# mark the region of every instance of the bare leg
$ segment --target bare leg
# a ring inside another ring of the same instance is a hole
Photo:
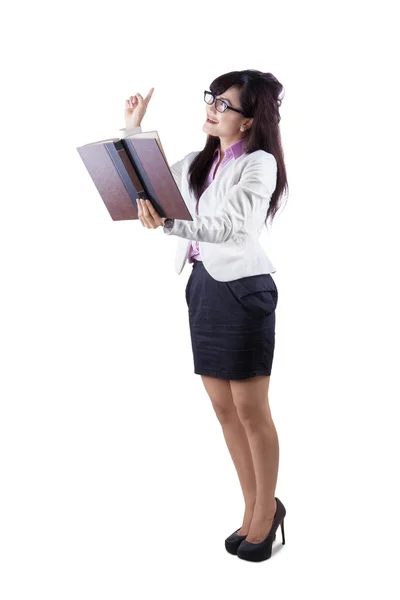
[[[232,397],[231,388],[229,380],[224,380],[217,378],[201,375],[203,383],[210,398],[217,417],[221,425],[224,437],[229,451],[238,475],[245,503],[245,509],[242,526],[238,531],[238,535],[247,535],[253,515],[254,506],[256,501],[256,482],[252,456],[245,428],[240,420]]]
[[[268,392],[270,376],[261,376],[245,380],[237,381],[230,381],[233,398],[239,418],[243,425],[247,435],[254,465],[256,480],[257,492],[253,515],[246,541],[256,543],[263,541],[266,537],[271,527],[276,509],[275,492],[278,473],[279,459],[279,445],[277,433],[272,418],[269,406]]]

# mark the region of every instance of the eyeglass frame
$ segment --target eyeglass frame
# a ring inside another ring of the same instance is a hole
[[[215,107],[217,111],[222,113],[229,109],[239,113],[245,116],[247,115],[241,110],[232,107],[227,104],[224,100],[217,98],[216,97],[212,92],[205,90],[204,93],[204,101],[210,106],[211,106],[216,103],[217,100],[225,105],[226,108],[222,111],[220,111]],[[205,99],[205,95],[208,94],[212,96],[213,98],[213,103],[208,103]]]

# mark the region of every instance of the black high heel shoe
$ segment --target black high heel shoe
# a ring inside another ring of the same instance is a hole
[[[272,549],[272,543],[276,536],[276,531],[281,524],[282,544],[285,544],[284,525],[284,518],[286,514],[286,510],[281,501],[277,498],[275,498],[277,507],[271,528],[265,540],[257,544],[248,542],[244,539],[239,545],[237,549],[237,556],[245,560],[257,562],[269,559],[271,557]]]
[[[239,547],[246,537],[246,535],[241,535],[237,534],[237,530],[231,534],[225,541],[225,547],[228,552],[232,554],[236,555]],[[275,540],[276,536],[276,534],[274,534],[273,540]]]

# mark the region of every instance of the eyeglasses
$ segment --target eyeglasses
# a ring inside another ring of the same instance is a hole
[[[241,110],[232,107],[227,104],[227,103],[220,99],[216,99],[214,94],[209,91],[204,91],[204,100],[207,104],[211,105],[215,103],[215,107],[218,112],[225,112],[227,109],[235,111],[242,114],[246,116],[244,112]]]

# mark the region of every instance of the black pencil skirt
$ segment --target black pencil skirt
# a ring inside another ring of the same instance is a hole
[[[271,375],[275,343],[275,311],[278,299],[278,291],[271,274],[249,276],[226,282],[217,281],[208,273],[202,261],[194,260],[185,291],[189,315],[189,322],[195,373],[224,379],[239,380],[262,375]]]

